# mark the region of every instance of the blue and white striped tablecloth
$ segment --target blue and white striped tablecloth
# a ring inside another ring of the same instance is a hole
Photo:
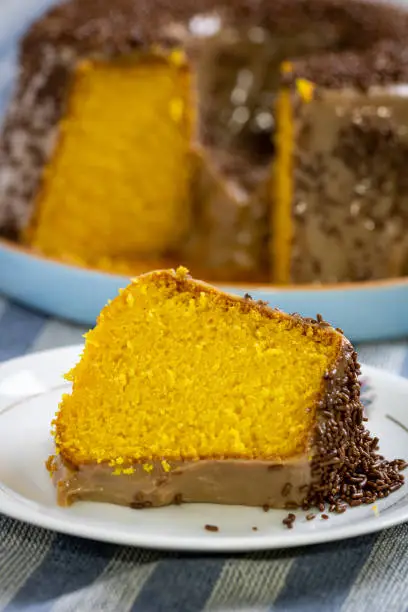
[[[0,610],[36,612],[86,612],[95,610],[108,612],[145,611],[165,612],[228,611],[349,612],[406,612],[408,608],[408,524],[380,533],[345,541],[289,550],[233,555],[194,555],[154,552],[83,540],[53,533],[17,522],[0,515]],[[0,298],[0,361],[31,352],[80,342],[84,329],[55,320],[25,309]],[[377,345],[359,346],[362,361],[408,376],[408,340]]]

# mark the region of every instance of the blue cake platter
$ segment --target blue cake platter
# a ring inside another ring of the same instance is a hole
[[[408,335],[408,277],[384,281],[316,286],[312,285],[292,286],[283,288],[271,285],[222,283],[217,286],[224,290],[241,296],[248,292],[255,299],[265,300],[272,306],[288,312],[298,312],[302,315],[314,317],[319,313],[334,326],[342,328],[348,337],[355,342],[396,338]],[[128,277],[67,265],[36,255],[25,249],[7,241],[0,240],[0,292],[27,306],[32,307],[57,317],[61,317],[88,326],[93,326],[97,316],[107,300],[115,297],[120,289],[129,283]]]

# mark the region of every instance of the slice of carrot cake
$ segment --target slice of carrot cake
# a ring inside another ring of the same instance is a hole
[[[59,504],[68,505],[77,500],[105,501],[139,508],[185,502],[206,502],[289,508],[327,502],[342,510],[346,501],[354,505],[386,495],[403,484],[402,463],[385,461],[376,453],[378,441],[365,430],[358,375],[359,368],[355,351],[343,334],[318,317],[317,321],[283,313],[251,299],[232,296],[191,278],[185,268],[153,272],[139,277],[102,311],[96,327],[87,336],[83,356],[67,377],[73,384],[72,393],[63,396],[54,424],[56,452],[47,464],[57,488]]]

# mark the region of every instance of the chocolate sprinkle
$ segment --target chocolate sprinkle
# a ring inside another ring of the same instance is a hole
[[[133,509],[144,509],[152,507],[152,503],[151,501],[137,502],[138,501],[131,503],[130,506]]]
[[[282,522],[288,529],[292,529],[293,527],[293,525],[296,519],[296,515],[292,513],[289,513],[286,518],[284,518]]]
[[[204,529],[210,532],[217,532],[219,531],[219,527],[214,525],[206,524]]]
[[[287,482],[282,489],[281,493],[283,497],[287,497],[290,493],[292,489],[292,484],[289,482]]]

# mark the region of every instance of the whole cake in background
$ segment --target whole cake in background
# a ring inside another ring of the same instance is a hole
[[[408,99],[404,83],[408,83],[408,14],[404,9],[365,0],[177,0],[72,0],[54,8],[32,26],[21,43],[19,79],[0,140],[0,226],[2,235],[19,241],[48,256],[68,262],[110,270],[137,273],[167,262],[182,261],[203,278],[215,280],[273,281],[277,283],[359,281],[408,274],[408,185],[406,176]]]
[[[203,502],[293,509],[324,505],[337,512],[385,497],[403,485],[404,460],[387,460],[378,452],[378,438],[372,437],[365,427],[364,411],[360,398],[359,367],[355,350],[339,329],[335,330],[319,316],[314,320],[286,314],[251,299],[232,296],[191,278],[184,268],[147,273],[136,279],[100,313],[97,326],[87,334],[85,348],[79,361],[66,378],[72,382],[72,392],[63,396],[54,423],[55,453],[46,463],[56,485],[59,504],[68,505],[79,500],[103,501],[141,508],[186,502]]]

